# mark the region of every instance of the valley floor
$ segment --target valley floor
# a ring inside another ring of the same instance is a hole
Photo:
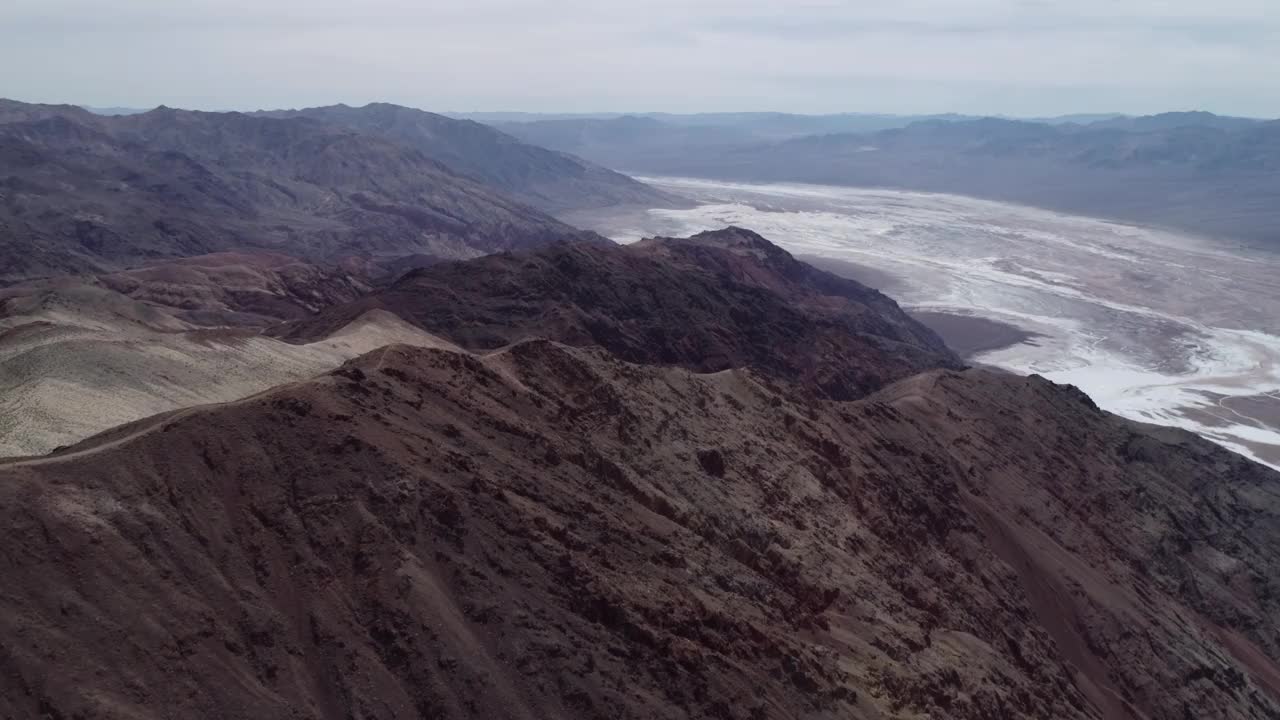
[[[656,234],[678,236],[731,224],[752,228],[805,259],[884,290],[945,337],[956,350],[982,363],[1080,386],[1104,408],[1133,419],[1185,428],[1277,468],[1280,462],[1280,283],[1275,283],[1276,256],[1173,233],[964,197],[884,190],[789,184],[758,185],[680,178],[646,178],[660,189],[693,197],[699,204],[689,209],[628,209],[577,214],[568,220],[625,242]]]

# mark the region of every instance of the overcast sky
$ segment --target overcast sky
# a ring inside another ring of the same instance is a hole
[[[387,101],[435,110],[638,111],[783,110],[797,112],[960,112],[1027,116],[1102,111],[1144,113],[1183,108],[1268,117],[1280,116],[1280,0],[557,0],[0,0],[0,96],[30,101],[138,107],[161,104],[202,109],[247,109]]]

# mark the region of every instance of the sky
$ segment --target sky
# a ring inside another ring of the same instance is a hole
[[[0,0],[0,96],[27,101],[147,108],[160,104],[197,109],[254,109],[384,101],[440,111],[623,112],[787,111],[800,113],[877,112],[906,114],[944,112],[1038,116],[1085,112],[1149,113],[1193,109],[1261,117],[1280,117],[1280,0],[787,0]]]

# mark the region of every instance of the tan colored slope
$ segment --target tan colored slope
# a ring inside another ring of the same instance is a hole
[[[280,384],[303,379],[333,369],[349,358],[392,343],[445,348],[451,345],[380,310],[366,313],[328,338],[305,345],[293,345],[246,330],[208,330],[160,331],[127,319],[132,313],[119,313],[114,320],[106,312],[87,312],[79,307],[46,308],[0,331],[0,457],[39,455],[126,422],[178,408],[235,400]],[[161,327],[174,327],[177,322],[168,317]]]

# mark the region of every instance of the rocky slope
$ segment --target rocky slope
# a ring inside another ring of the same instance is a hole
[[[93,275],[74,275],[24,282],[0,289],[0,324],[8,326],[35,319],[72,321],[79,324],[114,323],[138,309],[146,315],[134,318],[156,327],[183,329],[191,327],[266,327],[283,321],[305,318],[324,308],[354,301],[374,289],[365,268],[316,265],[278,254],[225,252],[146,264],[132,269]],[[92,304],[79,298],[98,297]]]
[[[680,201],[624,175],[569,155],[526,143],[486,125],[386,103],[374,103],[359,108],[342,105],[269,112],[271,117],[303,117],[345,127],[402,144],[440,162],[455,171],[547,212],[558,212],[625,204],[639,204],[651,207],[675,205]]]
[[[308,264],[281,255],[224,253],[157,263],[121,272],[37,281],[0,288],[0,457],[42,454],[123,423],[158,413],[204,403],[227,401],[333,369],[347,359],[389,343],[438,346],[447,344],[387,313],[369,312],[306,344],[291,344],[260,335],[261,328],[310,315],[330,305],[348,303],[372,289],[358,272]]]
[[[89,327],[63,323],[35,322],[0,331],[0,457],[41,455],[125,423],[160,413],[203,404],[236,400],[281,384],[302,380],[333,369],[347,359],[394,342],[433,347],[450,345],[385,313],[370,312],[326,338],[302,345],[281,342],[251,331],[230,329],[157,332],[138,328]]]
[[[1186,434],[1140,427],[1105,415],[1070,387],[981,371],[935,371],[911,378],[856,402],[800,402],[775,379],[737,370],[708,374],[629,364],[601,352],[532,339],[487,356],[392,346],[352,362],[333,374],[228,405],[194,409],[126,426],[49,458],[0,466],[0,525],[5,531],[0,713],[11,717],[595,718],[1269,718],[1280,712],[1276,594],[1277,475]]]
[[[354,277],[279,257],[224,254],[177,261],[97,277],[57,279],[0,289],[0,457],[42,454],[110,428],[158,413],[205,403],[229,401],[333,369],[346,360],[389,343],[443,346],[449,345],[385,312],[367,312],[323,337],[304,344],[288,343],[261,335],[259,328],[353,297],[365,289]]]
[[[678,365],[705,373],[746,365],[762,368],[836,398],[858,397],[891,381],[924,369],[961,364],[934,333],[911,319],[889,298],[856,282],[812,268],[751,231],[731,228],[682,239],[658,238],[628,246],[564,244],[520,254],[500,254],[459,263],[445,263],[413,271],[389,287],[348,305],[335,306],[308,319],[274,328],[270,332],[299,342],[321,337],[371,309],[383,309],[469,349],[488,350],[530,337],[543,337],[574,345],[598,345],[631,362]]]
[[[325,308],[353,301],[372,290],[371,282],[362,267],[346,268],[306,263],[284,255],[260,253],[220,253],[146,265],[138,268],[101,275],[93,280],[103,287],[165,310],[177,318],[197,326],[265,327],[282,321],[305,318]]]
[[[132,116],[102,117],[64,106],[28,106],[10,102],[0,106],[0,282],[72,272],[112,270],[150,260],[246,249],[275,251],[308,259],[383,258],[420,254],[442,257],[469,257],[498,250],[529,246],[585,235],[472,179],[465,178],[417,151],[392,142],[304,118],[277,119],[232,113],[196,113],[163,108]]]
[[[332,372],[226,404],[181,409],[121,426],[46,457],[0,461],[0,642],[0,717],[205,718],[883,718],[1181,720],[1190,717],[1262,720],[1280,714],[1280,475],[1186,433],[1135,424],[1104,413],[1074,387],[960,366],[945,347],[880,293],[803,265],[755,234],[737,229],[626,247],[562,246],[424,268],[382,293],[285,326],[295,341],[389,308],[467,348],[386,345]]]
[[[598,245],[565,246],[526,256],[498,256],[419,270],[392,288],[374,293],[359,273],[304,263],[280,255],[227,253],[163,262],[116,273],[30,282],[0,290],[0,456],[35,455],[154,413],[240,397],[331,369],[343,360],[387,342],[434,344],[436,334],[481,349],[548,334],[578,344],[603,344],[628,359],[713,370],[755,363],[790,378],[807,378],[821,393],[851,398],[923,368],[960,365],[935,336],[911,321],[887,298],[867,288],[813,270],[751,232],[732,230],[683,239],[652,240],[629,249]],[[775,336],[807,348],[802,352],[776,342]],[[419,328],[408,327],[399,317],[413,318]]]

